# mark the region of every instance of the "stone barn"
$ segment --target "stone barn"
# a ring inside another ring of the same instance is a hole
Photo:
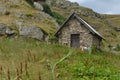
[[[81,18],[74,12],[75,13],[72,13],[68,19],[67,19],[56,33],[55,35],[58,39],[59,40],[59,44],[66,45],[70,47],[79,48],[88,48],[92,46],[94,46],[99,49],[100,49],[101,44],[102,40],[103,39],[104,39],[96,30],[91,27],[93,26],[91,26],[85,21]]]

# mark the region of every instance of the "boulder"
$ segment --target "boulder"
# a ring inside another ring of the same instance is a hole
[[[11,35],[15,34],[15,30],[9,29],[11,28],[6,28],[6,33],[7,35]]]
[[[4,35],[6,32],[6,25],[1,23],[0,26],[0,35]]]
[[[42,30],[34,25],[31,25],[27,26],[19,26],[19,30],[18,28],[19,32],[19,35],[33,38],[37,39],[41,41],[45,40],[44,39],[44,34]]]
[[[7,36],[15,34],[15,31],[7,27],[5,24],[1,23],[0,26],[0,35],[9,35]]]
[[[9,15],[11,13],[4,8],[5,7],[0,7],[0,13],[4,15]]]
[[[44,12],[40,12],[34,16],[35,21],[36,20],[40,20],[43,21],[44,20],[48,20],[52,21],[52,24],[58,28],[59,28],[59,26],[57,22],[56,22],[54,18],[53,18],[48,14],[47,14]]]
[[[38,2],[34,2],[34,4],[35,8],[41,11],[43,11],[43,9],[42,5]]]
[[[63,9],[67,9],[69,8],[72,9],[70,8],[74,6],[75,7],[80,5],[77,3],[73,3],[67,0],[52,0],[51,4],[53,5],[51,6],[55,6]]]
[[[18,29],[20,27],[18,26],[23,26],[25,23],[25,21],[23,20],[17,20],[14,22],[12,23],[15,24]]]
[[[12,24],[15,24],[18,29],[19,35],[21,36],[30,37],[41,41],[45,40],[46,36],[47,36],[46,33],[45,33],[38,27],[35,25],[31,24],[27,25],[29,24],[25,24],[27,23],[23,20],[17,20]]]

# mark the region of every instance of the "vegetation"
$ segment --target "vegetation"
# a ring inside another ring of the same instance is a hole
[[[27,4],[30,4],[31,7],[34,7],[34,0],[27,0],[25,1],[29,3]]]
[[[54,80],[52,79],[59,80],[120,80],[120,56],[115,55],[109,52],[101,51],[93,51],[93,48],[88,52],[70,48],[56,44],[52,44],[42,43],[33,39],[27,38],[5,38],[0,36],[0,80],[21,80],[19,79],[26,80]],[[4,4],[8,6],[4,8],[10,12],[9,16],[5,15],[1,12],[0,13],[0,22],[6,24],[10,27],[14,29],[16,29],[16,27],[13,23],[17,20],[21,20],[25,21],[27,25],[35,24],[50,35],[53,35],[56,31],[56,26],[54,25],[54,21],[43,16],[43,20],[38,18],[42,15],[39,14],[44,12],[35,9],[28,6],[28,3],[32,6],[34,7],[33,2],[33,0],[18,0],[21,2],[11,5],[11,3],[14,3],[14,0],[10,0],[6,2],[3,2],[6,0],[2,0],[1,2],[0,0],[0,5]],[[120,28],[120,22],[119,24],[120,19],[120,15],[104,15],[104,18],[102,18],[102,15],[94,14],[95,13],[91,10],[88,11],[86,8],[78,6],[75,10],[79,12],[80,16],[81,16],[90,24],[96,28],[106,39],[106,43],[104,45],[110,44],[113,46],[119,43],[120,43],[119,37],[120,33],[113,28]],[[53,6],[49,7],[47,4],[43,5],[45,13],[50,14],[60,25],[61,25],[65,19],[75,7],[71,6],[70,9],[63,9]],[[50,40],[54,42],[57,41],[56,37],[50,36]],[[117,45],[116,51],[120,51],[120,45]]]
[[[56,12],[52,12],[52,11],[48,4],[43,4],[44,12],[45,12],[54,18],[55,18],[59,25],[60,24],[61,25],[65,20],[65,18],[63,16]]]
[[[48,15],[53,16],[53,14],[48,4],[43,4],[44,12],[50,14]]]
[[[120,63],[119,65],[120,60],[120,56],[114,55],[107,52],[101,51],[97,51],[91,54],[89,54],[85,51],[81,51],[76,49],[67,48],[66,46],[61,46],[56,44],[52,45],[47,44],[45,43],[41,43],[38,41],[28,38],[20,38],[16,39],[4,38],[0,38],[0,79],[13,80],[14,80],[22,78],[24,80],[53,80],[53,78],[54,76],[55,80],[119,80],[120,78]],[[51,72],[52,70],[52,74]]]
[[[116,49],[114,50],[120,51],[120,44],[117,44]]]
[[[58,23],[59,24],[61,25],[61,23],[62,25],[65,20],[65,17],[56,12],[53,12],[53,16],[56,20]]]

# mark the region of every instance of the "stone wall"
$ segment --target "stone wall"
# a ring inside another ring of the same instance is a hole
[[[94,37],[93,36],[87,28],[75,18],[73,18],[69,21],[68,22],[67,24],[66,22],[66,26],[65,24],[59,35],[59,43],[65,45],[69,46],[70,48],[71,44],[71,34],[80,34],[80,38],[79,36],[80,40],[80,48],[85,47],[89,47],[93,45],[93,43],[95,44],[94,45],[98,47],[99,39],[95,38],[95,39],[93,39]],[[95,43],[93,42],[95,41]]]
[[[95,36],[93,36],[93,46],[96,46],[96,48],[100,49],[102,39],[99,38]]]

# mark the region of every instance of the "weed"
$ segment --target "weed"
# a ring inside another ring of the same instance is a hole
[[[91,55],[89,53],[83,54],[85,53],[77,49],[72,49],[65,46],[62,46],[58,44],[50,44],[42,43],[33,39],[30,38],[28,39],[20,37],[18,39],[8,38],[0,38],[0,79],[3,80],[21,80],[19,79],[26,80],[46,80],[50,79],[52,80],[52,78],[56,80],[66,80],[64,79],[71,80],[100,80],[100,79],[104,80],[108,79],[109,80],[119,80],[120,78],[120,66],[119,62],[120,60],[120,56],[117,56],[113,54],[109,54],[108,52],[104,51],[98,51],[94,50]]]

